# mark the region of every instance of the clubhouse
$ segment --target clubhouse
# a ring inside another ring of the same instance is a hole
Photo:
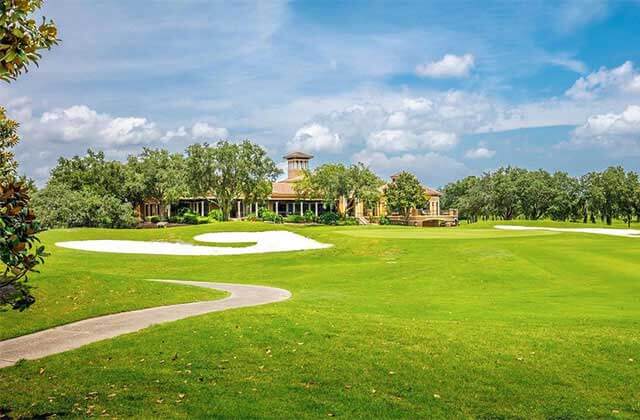
[[[261,206],[283,216],[296,215],[303,215],[310,210],[317,217],[331,210],[321,199],[301,199],[295,191],[294,185],[302,179],[304,171],[309,169],[309,163],[313,156],[302,152],[297,151],[288,154],[283,157],[287,162],[287,177],[282,180],[272,183],[272,191],[266,203]],[[440,206],[440,198],[442,194],[438,191],[429,187],[423,186],[426,195],[429,199],[424,209],[414,209],[408,223],[417,226],[428,226],[453,225],[457,224],[457,210],[442,212]],[[214,197],[186,197],[179,200],[177,204],[170,206],[163,212],[160,205],[152,200],[147,201],[140,209],[140,214],[145,217],[172,214],[180,208],[186,207],[203,216],[207,216],[211,210],[216,209]],[[355,217],[363,223],[374,221],[381,216],[388,216],[393,222],[404,223],[401,217],[387,212],[384,198],[373,208],[367,208],[361,203],[355,203],[350,210],[350,216]],[[248,205],[242,198],[238,198],[231,213],[231,218],[240,219],[254,215],[258,216],[259,208],[258,204]],[[347,206],[347,198],[342,198],[332,207],[342,212]],[[381,186],[381,193],[385,190],[388,184]],[[392,175],[391,182],[395,181],[396,175]]]

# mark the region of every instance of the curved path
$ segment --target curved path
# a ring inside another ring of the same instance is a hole
[[[203,314],[237,308],[261,305],[286,300],[291,297],[291,293],[283,289],[261,286],[191,281],[167,280],[152,280],[162,282],[173,283],[222,290],[228,292],[230,296],[218,300],[169,305],[91,318],[0,342],[0,368],[10,366],[22,359],[32,360],[78,348],[87,344],[141,330],[152,325],[169,322]]]

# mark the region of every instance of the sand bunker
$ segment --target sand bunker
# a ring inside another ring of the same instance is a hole
[[[627,237],[636,238],[640,238],[640,230],[628,229],[618,229],[596,228],[563,228],[541,227],[533,227],[510,225],[496,225],[495,229],[520,231],[527,230],[541,230],[557,232],[582,233]]]
[[[255,245],[244,247],[226,247],[204,246],[182,243],[134,241],[126,240],[93,240],[58,242],[55,246],[86,251],[132,254],[206,256],[237,255],[308,250],[329,248],[332,244],[325,244],[288,231],[267,231],[265,232],[237,232],[209,233],[196,236],[195,240],[200,242],[219,243],[240,243],[255,242]]]

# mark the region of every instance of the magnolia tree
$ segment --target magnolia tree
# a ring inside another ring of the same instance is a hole
[[[44,247],[38,244],[37,234],[39,226],[34,213],[30,206],[29,185],[15,177],[17,165],[11,150],[19,141],[17,133],[18,123],[7,118],[4,108],[0,108],[0,284],[0,307],[10,306],[15,309],[23,310],[35,301],[27,281],[29,272],[35,272],[38,264],[42,263],[45,255]],[[37,64],[40,57],[39,50],[48,49],[58,43],[56,25],[43,19],[40,25],[31,15],[42,6],[42,0],[0,0],[0,79],[8,83],[27,71],[29,64]]]

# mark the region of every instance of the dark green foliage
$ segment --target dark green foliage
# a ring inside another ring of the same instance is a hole
[[[37,64],[41,57],[39,50],[49,49],[54,45],[58,44],[57,29],[54,23],[43,18],[39,25],[31,15],[43,6],[43,0],[0,0],[0,79],[8,82],[15,79],[22,73],[27,71],[30,64]]]
[[[186,185],[189,193],[194,196],[214,196],[217,205],[223,213],[224,220],[228,220],[235,200],[240,196],[245,197],[246,203],[250,205],[264,201],[271,192],[271,183],[281,172],[262,147],[246,140],[239,144],[232,143],[226,140],[217,142],[213,147],[206,143],[192,145],[187,148],[185,173]]]
[[[211,209],[208,215],[208,218],[210,222],[217,222],[224,221],[224,215],[221,209]]]
[[[48,228],[71,227],[97,227],[120,228],[132,227],[135,223],[132,206],[111,195],[99,195],[89,190],[76,191],[68,189],[66,185],[58,184],[50,184],[45,188],[35,193],[33,199],[33,206],[39,216],[42,226]]]
[[[296,215],[293,214],[286,216],[284,219],[285,222],[290,223],[304,223],[306,222],[304,216],[299,215],[295,214]]]
[[[277,214],[276,213],[266,209],[262,209],[260,213],[261,218],[265,221],[267,221],[275,223],[283,223],[284,219],[283,217]]]
[[[187,212],[182,215],[182,223],[189,224],[198,224],[198,215],[192,212]]]
[[[402,172],[395,177],[393,182],[389,184],[385,192],[386,201],[388,209],[392,212],[396,212],[400,214],[408,221],[412,209],[423,207],[427,201],[423,187],[418,180],[413,174],[406,172]]]
[[[304,213],[304,218],[305,222],[310,223],[312,223],[316,221],[315,213],[314,212],[310,210],[306,210]]]
[[[340,217],[337,213],[333,212],[325,212],[319,216],[319,222],[326,225],[337,225],[340,219]]]
[[[153,223],[157,223],[161,220],[159,216],[155,215],[153,216],[149,216],[147,217],[147,221]]]
[[[640,182],[635,172],[627,172],[621,167],[611,167],[602,172],[591,172],[579,178],[572,177],[564,172],[549,173],[543,170],[531,171],[518,168],[508,167],[484,174],[480,177],[471,176],[449,184],[443,187],[442,208],[459,208],[461,218],[473,221],[480,219],[500,219],[509,220],[519,217],[531,220],[535,220],[546,217],[559,221],[572,221],[595,222],[599,219],[611,225],[614,218],[620,217],[629,225],[634,217],[640,215]]]
[[[390,225],[391,223],[390,219],[386,216],[381,216],[378,220],[378,224],[381,225]]]
[[[30,199],[28,189],[25,185],[11,180],[0,182],[0,259],[1,263],[0,282],[0,308],[8,305],[14,309],[23,310],[36,301],[30,292],[30,287],[27,283],[29,272],[36,272],[37,265],[43,263],[45,254],[44,247],[40,245],[36,234],[40,229],[33,210],[30,205]]]

